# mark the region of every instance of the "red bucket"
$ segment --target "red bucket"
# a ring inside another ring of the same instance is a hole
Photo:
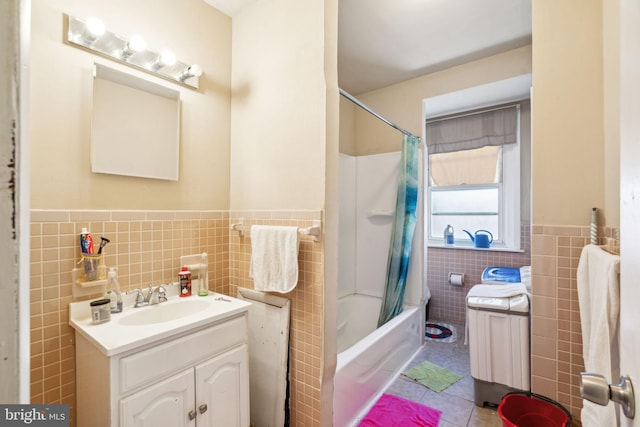
[[[570,416],[568,412],[557,403],[547,398],[533,394],[524,394],[514,393],[505,395],[498,407],[498,413],[503,423],[503,427],[567,427],[570,423]]]

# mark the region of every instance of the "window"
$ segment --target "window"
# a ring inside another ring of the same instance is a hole
[[[493,236],[492,248],[520,250],[520,163],[519,140],[519,107],[511,105],[449,117],[426,120],[426,139],[429,153],[428,160],[427,213],[427,229],[429,244],[442,246],[444,229],[451,223],[455,232],[455,246],[471,246],[471,238],[462,230],[468,230],[472,235],[478,230],[488,230]]]

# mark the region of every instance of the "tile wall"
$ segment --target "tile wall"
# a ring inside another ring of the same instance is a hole
[[[480,276],[484,267],[491,265],[511,266],[532,265],[532,391],[551,398],[559,402],[569,410],[575,419],[579,420],[582,403],[579,391],[579,373],[584,370],[580,316],[577,291],[576,272],[582,248],[589,243],[589,226],[559,226],[533,225],[529,235],[529,225],[522,224],[523,247],[532,249],[521,254],[514,253],[435,248],[428,248],[428,283],[432,294],[430,304],[430,318],[464,324],[465,318],[465,296],[471,286],[480,282]],[[465,286],[460,288],[447,284],[448,272],[465,272]],[[603,227],[599,230],[600,244],[610,241],[617,231],[608,227]]]
[[[582,402],[579,391],[579,373],[585,369],[582,353],[582,339],[577,289],[576,272],[582,248],[589,243],[589,227],[581,226],[562,226],[532,225],[532,291],[533,295],[532,312],[532,391],[546,396],[558,401],[570,411],[575,419],[579,419]],[[603,236],[598,243],[603,244],[611,238],[617,230],[605,227],[599,230],[599,236]]]
[[[87,227],[97,243],[103,235],[111,240],[104,250],[106,266],[118,266],[118,276],[123,291],[140,286],[175,281],[181,255],[207,252],[209,256],[209,289],[235,296],[235,286],[253,287],[248,276],[250,239],[229,230],[230,219],[245,218],[245,223],[256,222],[306,226],[323,219],[320,211],[266,212],[193,211],[34,211],[31,216],[31,403],[65,403],[71,406],[72,426],[75,426],[75,369],[74,334],[68,323],[68,304],[74,301],[72,294],[71,273],[79,258],[78,236],[82,227]],[[318,425],[320,409],[320,327],[322,320],[322,244],[303,239],[300,250],[300,279],[297,289],[286,296],[292,298],[291,339],[291,419],[301,422],[294,425]]]
[[[315,220],[322,220],[319,212],[137,211],[32,211],[31,230],[31,403],[66,403],[75,406],[75,365],[73,331],[68,325],[68,304],[72,302],[71,273],[79,257],[78,236],[82,227],[87,227],[97,239],[102,235],[112,240],[105,249],[106,265],[116,265],[123,290],[149,283],[171,282],[179,266],[179,256],[186,253],[209,252],[210,272],[210,289],[235,296],[237,286],[252,287],[248,272],[250,253],[250,239],[229,231],[229,224],[243,217],[245,224],[260,223],[308,226]],[[579,394],[579,373],[583,368],[579,308],[577,303],[576,270],[581,249],[588,242],[589,228],[581,226],[554,227],[534,224],[531,228],[531,255],[514,253],[430,248],[428,252],[428,281],[431,291],[430,318],[464,324],[466,291],[479,280],[481,272],[486,265],[517,266],[531,264],[533,273],[532,332],[532,391],[558,400],[578,418],[581,405]],[[319,425],[320,394],[323,245],[304,238],[300,250],[300,285],[288,295],[292,300],[291,337],[291,419],[294,425]],[[465,272],[466,285],[459,288],[447,284],[448,272]],[[603,229],[600,236],[611,236],[613,230]],[[528,240],[528,233],[523,230],[523,238]]]
[[[466,295],[471,287],[480,282],[482,271],[489,266],[519,267],[530,264],[531,260],[530,251],[530,227],[528,223],[523,223],[521,227],[521,247],[525,248],[523,253],[466,249],[458,249],[429,247],[427,251],[427,281],[431,294],[429,305],[429,320],[437,320],[459,324],[464,324],[466,316]],[[464,273],[465,277],[464,286],[453,286],[448,283],[449,273]]]
[[[290,426],[320,426],[321,397],[320,384],[322,360],[323,286],[323,242],[314,242],[309,236],[303,236],[300,243],[299,256],[299,283],[293,291],[283,296],[291,299],[290,349]],[[235,233],[230,237],[229,252],[229,294],[235,297],[238,287],[253,288],[252,280],[248,275],[251,253],[251,240],[249,236],[242,237]],[[307,227],[313,225],[313,221],[321,220],[320,212],[295,213],[277,212],[231,212],[230,223],[238,222],[242,218],[244,224],[288,225]]]

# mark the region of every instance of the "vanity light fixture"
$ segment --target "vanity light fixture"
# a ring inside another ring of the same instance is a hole
[[[191,65],[178,61],[174,53],[165,50],[160,53],[147,49],[146,43],[142,37],[137,35],[126,38],[107,30],[104,23],[98,19],[93,17],[89,18],[85,21],[65,14],[65,30],[64,43],[74,46],[156,76],[190,88],[199,88],[199,79],[202,74],[202,68],[196,64]]]
[[[187,78],[194,77],[199,77],[202,75],[203,71],[201,67],[197,64],[193,64],[182,71],[178,77],[179,80],[182,81],[186,80]]]

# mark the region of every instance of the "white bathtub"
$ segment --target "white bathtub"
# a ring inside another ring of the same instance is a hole
[[[380,298],[356,294],[352,294],[339,299],[337,308],[338,338],[338,352],[336,371],[334,379],[334,427],[353,426],[378,396],[403,368],[423,343],[424,329],[424,311],[415,306],[406,306],[401,314],[377,329],[376,328],[381,302]]]

